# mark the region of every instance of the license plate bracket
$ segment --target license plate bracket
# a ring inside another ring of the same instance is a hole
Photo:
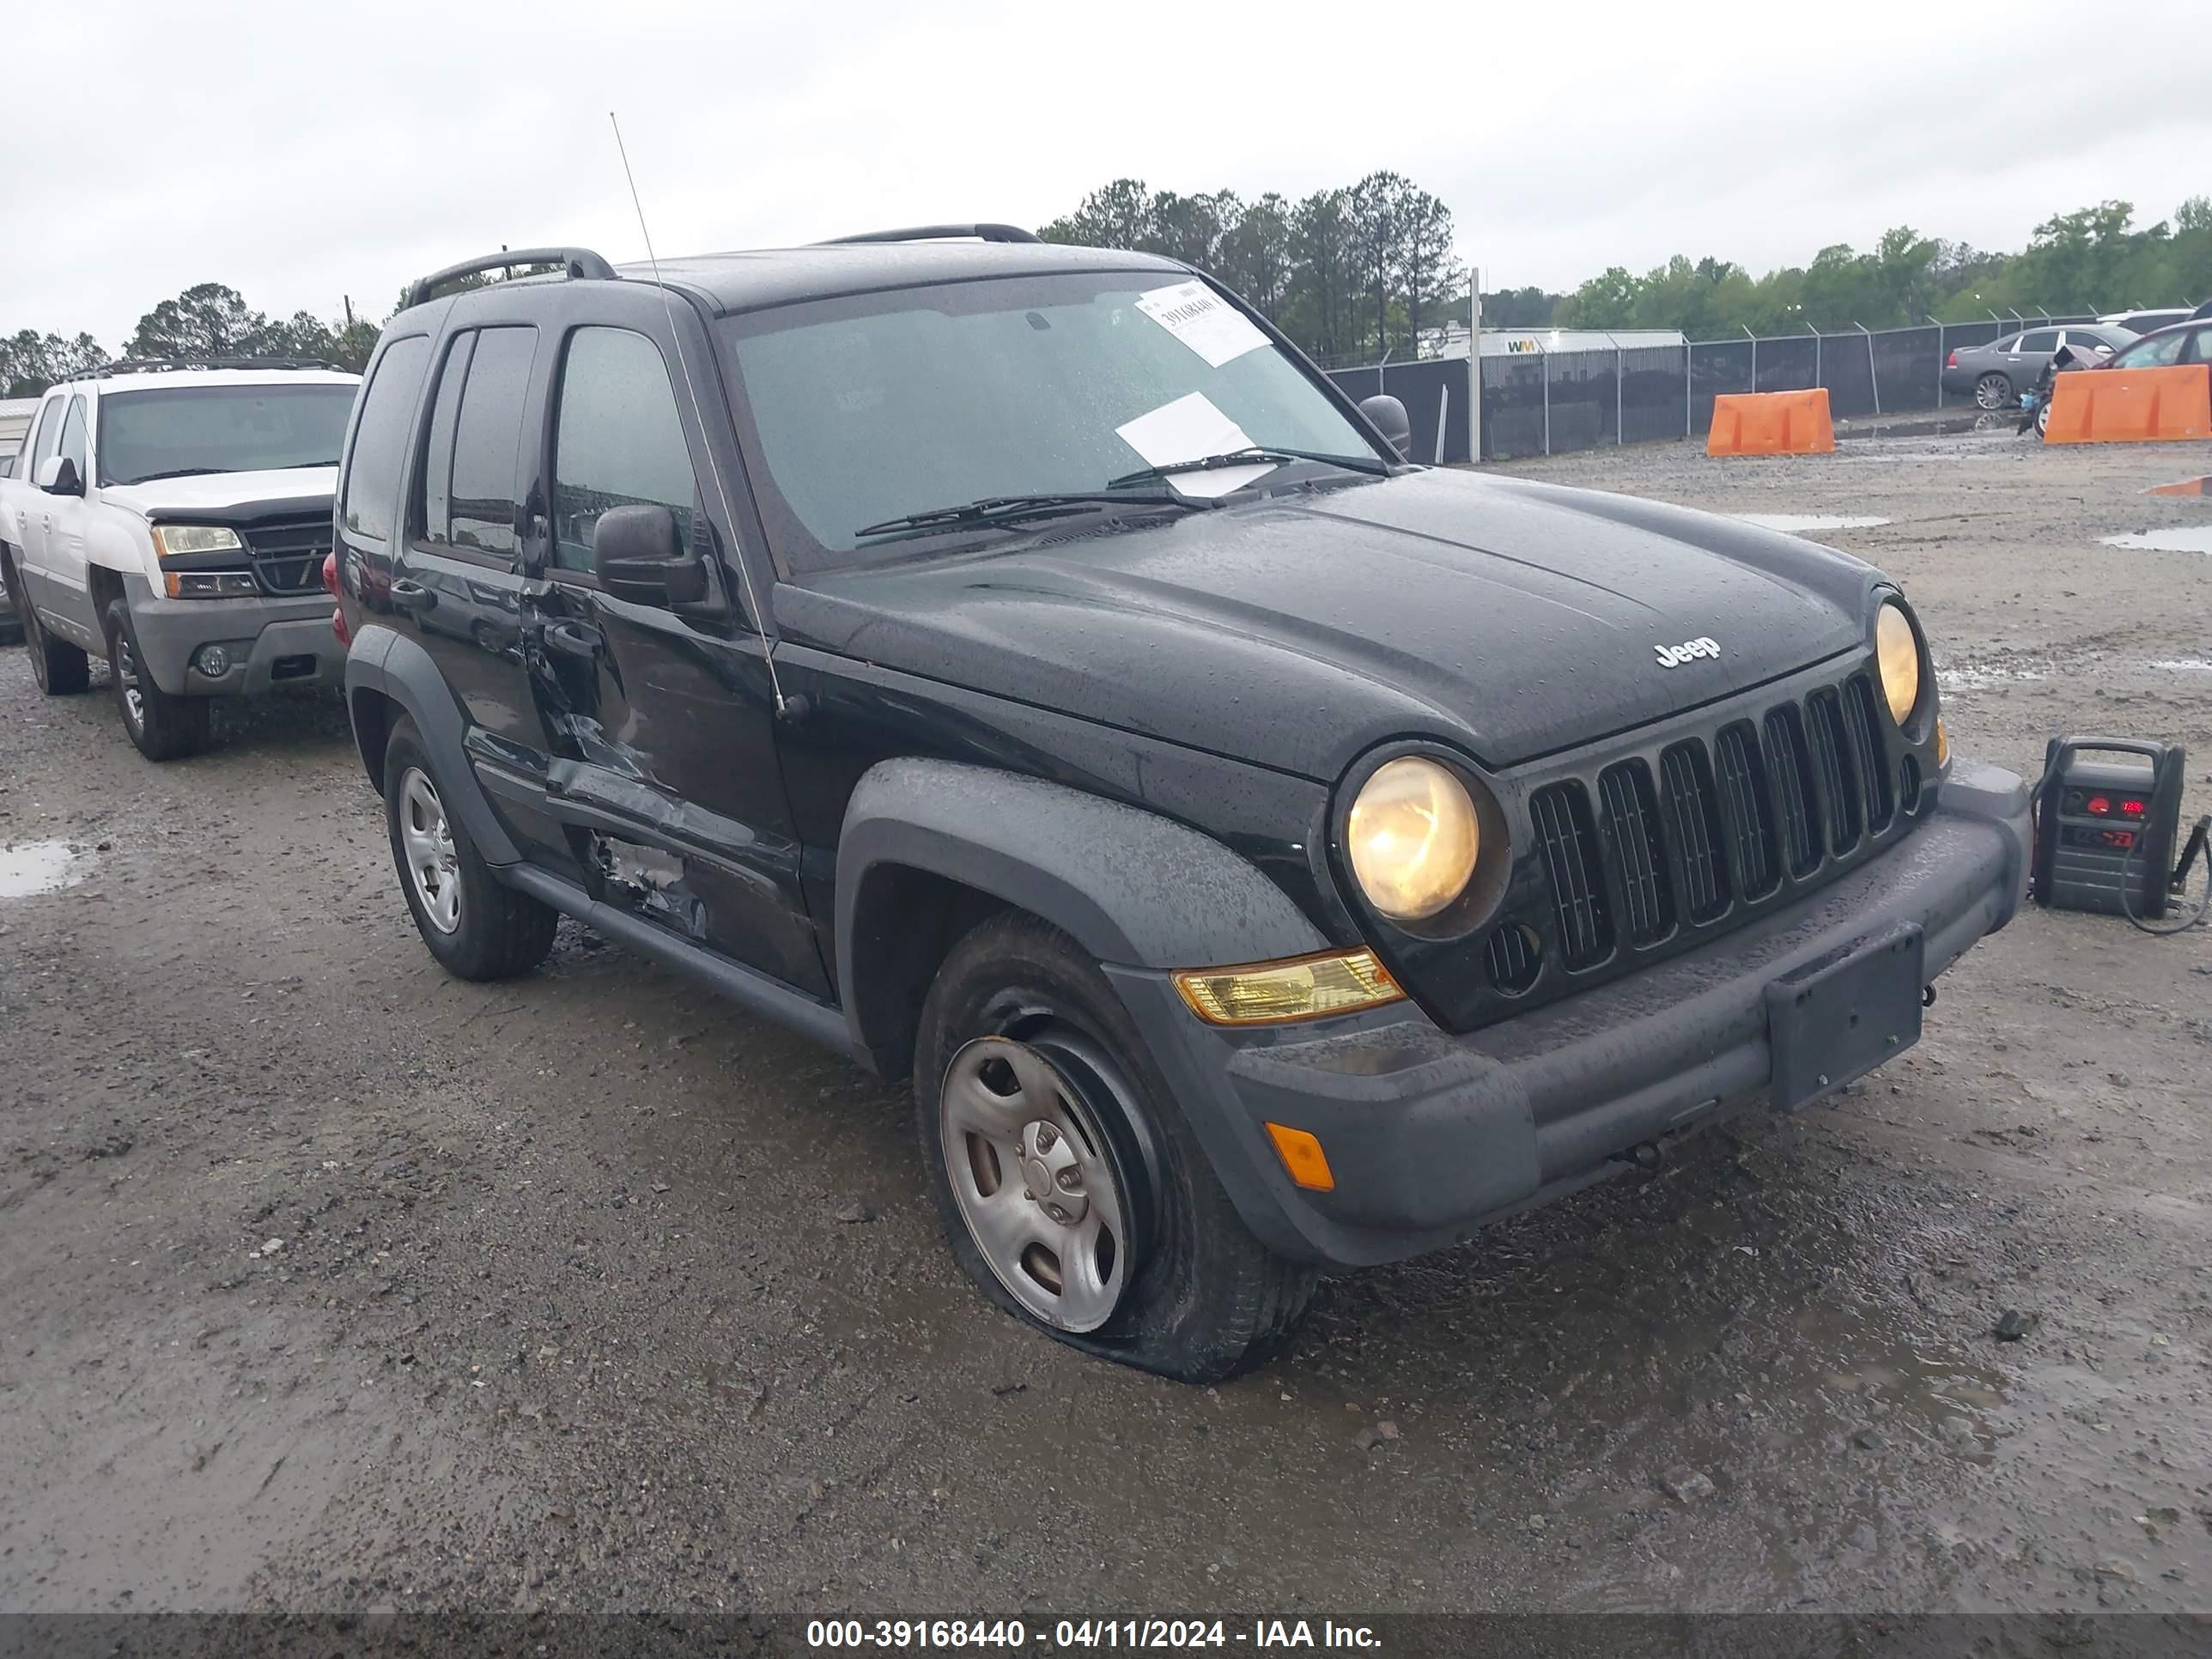
[[[1792,1113],[1845,1086],[1912,1045],[1923,1033],[1924,934],[1917,923],[1904,923],[1887,932],[1843,946],[1771,982],[1765,993],[1771,1072],[1769,1101],[1777,1113]]]

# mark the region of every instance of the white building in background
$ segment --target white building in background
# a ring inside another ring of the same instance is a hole
[[[0,459],[15,455],[27,441],[27,430],[31,421],[40,405],[40,399],[0,399]]]
[[[1480,353],[1485,357],[1540,354],[1684,346],[1686,337],[1680,330],[1485,329],[1482,333]],[[1468,331],[1465,325],[1451,322],[1440,330],[1423,331],[1421,356],[1446,358],[1467,356]]]

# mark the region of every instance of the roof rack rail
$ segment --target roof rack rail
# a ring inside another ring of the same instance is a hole
[[[564,279],[615,280],[618,274],[605,258],[591,249],[578,247],[543,247],[516,250],[506,249],[439,270],[410,283],[403,301],[402,310],[429,301],[442,286],[488,271],[542,265],[559,265]]]
[[[960,238],[973,238],[995,243],[1038,243],[1042,239],[1025,228],[1005,223],[980,222],[976,223],[933,225],[856,234],[830,239],[821,246],[902,242]]]
[[[212,369],[285,370],[324,370],[347,373],[342,365],[316,357],[239,355],[184,354],[177,356],[115,360],[90,369],[82,378],[95,379],[121,374]]]

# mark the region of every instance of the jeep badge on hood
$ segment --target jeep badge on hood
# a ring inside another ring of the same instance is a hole
[[[1655,645],[1658,664],[1661,667],[1669,669],[1698,658],[1719,659],[1719,648],[1716,641],[1708,636],[1702,636],[1675,646]]]

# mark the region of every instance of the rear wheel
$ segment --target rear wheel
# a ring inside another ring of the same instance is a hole
[[[84,650],[50,635],[42,626],[30,601],[11,554],[0,554],[0,578],[3,578],[24,630],[25,643],[30,656],[34,680],[45,696],[60,696],[83,692],[89,685],[88,659]]]
[[[1996,410],[2008,406],[2016,399],[2010,378],[2002,372],[1991,371],[1980,376],[1974,385],[1974,397],[1978,407],[1986,410]]]
[[[404,896],[426,945],[446,969],[459,978],[480,981],[510,977],[535,968],[550,951],[559,916],[542,902],[501,884],[477,852],[462,824],[450,813],[416,727],[404,718],[393,729],[386,748],[384,769],[389,838]]]
[[[1313,1294],[1315,1271],[1274,1255],[1246,1229],[1154,1068],[1133,1024],[1095,963],[1059,931],[1027,915],[1011,912],[983,923],[953,947],[921,1009],[915,1068],[916,1119],[927,1169],[954,1257],[994,1302],[1059,1340],[1094,1353],[1192,1383],[1224,1378],[1265,1359],[1293,1332]]]
[[[162,690],[143,666],[125,600],[112,600],[103,619],[107,641],[112,694],[127,734],[142,754],[151,761],[164,762],[195,755],[207,747],[211,737],[211,708],[207,698],[171,695]]]

